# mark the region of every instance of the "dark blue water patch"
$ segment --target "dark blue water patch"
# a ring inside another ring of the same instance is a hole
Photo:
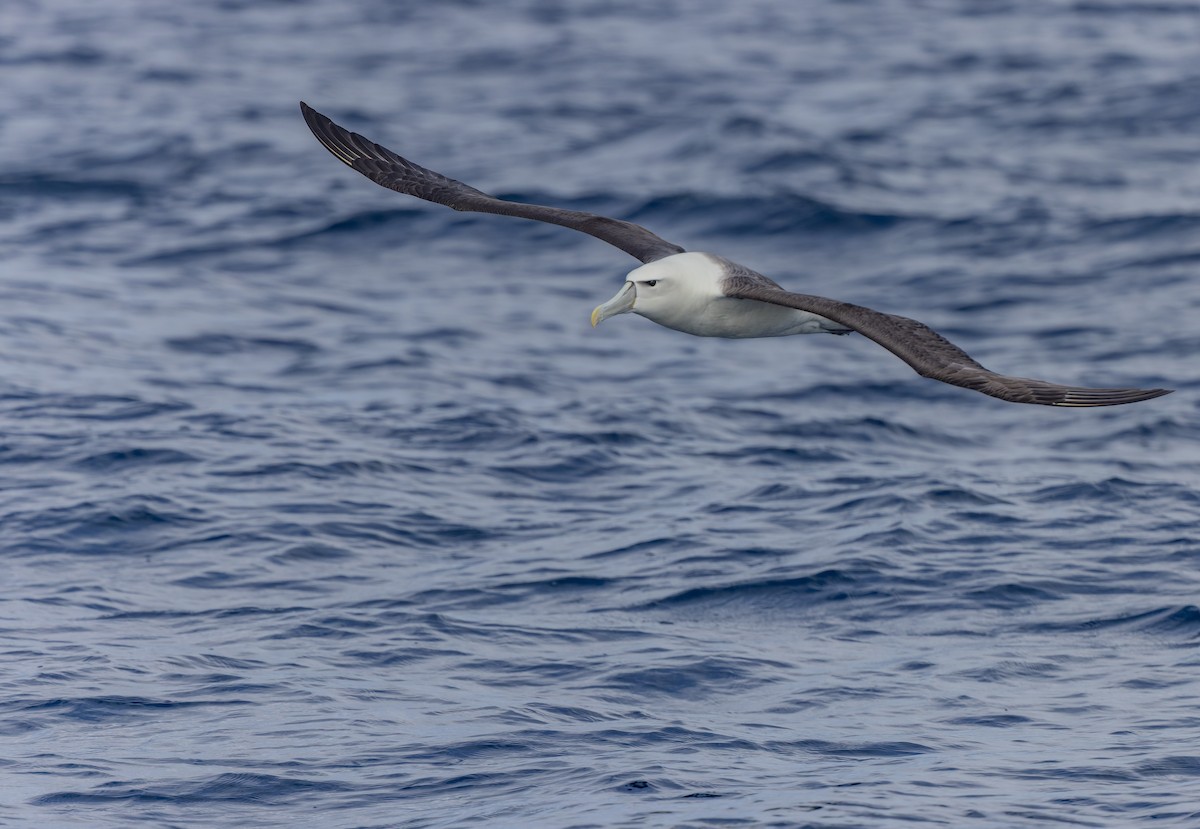
[[[698,722],[689,725],[675,724],[658,724],[648,712],[637,709],[625,717],[625,727],[608,727],[591,731],[590,736],[600,750],[613,749],[624,751],[637,747],[658,746],[690,753],[692,749],[704,747],[725,751],[739,752],[752,751],[761,746],[757,741],[728,735],[710,729]]]
[[[815,167],[830,167],[844,171],[851,169],[844,159],[828,146],[822,147],[804,147],[776,152],[743,167],[746,174],[763,173],[783,173]]]
[[[197,73],[185,69],[175,68],[168,69],[160,68],[153,68],[140,73],[139,78],[147,83],[158,84],[178,85],[184,87],[195,82],[198,77]]]
[[[1044,487],[1030,493],[1030,499],[1037,503],[1064,503],[1076,506],[1155,501],[1165,497],[1175,500],[1182,498],[1186,501],[1200,503],[1200,495],[1172,483],[1157,481],[1136,481],[1119,477],[1113,477],[1093,482],[1078,482]]]
[[[328,582],[339,581],[364,581],[366,577],[334,576],[323,579],[277,579],[262,578],[254,579],[222,571],[206,571],[194,575],[174,580],[171,584],[188,589],[220,591],[237,589],[251,591],[265,592],[270,591],[279,593],[290,592],[317,595],[328,593],[331,589]]]
[[[115,191],[119,196],[145,199],[144,207],[151,208],[164,202],[163,176],[183,182],[194,177],[202,161],[190,136],[178,134],[172,135],[155,132],[133,137],[119,145],[98,144],[58,157],[53,172],[40,170],[27,178],[24,184],[69,198],[68,190],[77,184],[84,190]]]
[[[84,792],[61,792],[40,796],[33,801],[35,805],[93,805],[117,801],[141,804],[174,805],[193,807],[205,804],[230,803],[267,806],[302,803],[335,793],[350,791],[353,787],[337,782],[245,772],[230,772],[197,780],[188,780],[136,783],[113,781]]]
[[[44,722],[30,719],[10,718],[0,717],[0,736],[18,738],[29,733],[48,727]]]
[[[381,650],[365,650],[343,649],[330,661],[339,666],[360,670],[385,669],[400,666],[413,666],[423,662],[434,660],[442,661],[466,656],[465,651],[417,646],[401,648],[392,647]]]
[[[11,443],[0,443],[0,465],[39,465],[61,460],[72,455],[73,451],[80,442],[80,437],[76,435],[48,434],[24,435],[19,438],[10,437]],[[27,479],[24,486],[33,486],[35,481]]]
[[[1016,505],[1012,499],[998,497],[962,486],[943,486],[932,488],[923,493],[920,499],[923,503],[940,508],[949,507],[959,508],[968,507],[987,507],[1004,505],[1011,506]],[[1016,521],[1012,516],[997,515],[991,512],[958,513],[962,517],[969,517],[998,524],[1007,524]]]
[[[445,218],[438,219],[433,211],[420,208],[387,208],[366,210],[299,231],[273,233],[265,227],[256,235],[246,239],[240,229],[249,223],[244,217],[224,227],[218,226],[209,231],[212,241],[184,244],[125,257],[118,262],[124,267],[141,267],[183,266],[193,263],[216,262],[223,268],[237,262],[236,257],[253,251],[286,253],[305,251],[319,246],[326,251],[339,248],[352,249],[361,245],[363,238],[389,238],[389,243],[396,244],[396,239],[428,239],[436,228],[444,227]],[[263,215],[256,217],[262,225],[268,219],[290,223],[307,218],[307,213],[300,217],[277,208],[269,208]],[[239,234],[234,238],[228,238],[233,232]]]
[[[389,421],[379,421],[361,426],[402,445],[423,449],[442,449],[453,453],[496,452],[534,446],[543,438],[543,434],[524,418],[512,410],[497,407],[490,410],[452,411],[440,416],[431,412],[412,425],[398,425]],[[410,415],[406,420],[417,420]]]
[[[726,585],[690,588],[628,609],[632,611],[661,611],[677,615],[715,617],[788,613],[808,613],[825,604],[853,601],[888,599],[892,594],[886,586],[889,582],[880,571],[868,566],[855,567],[849,563],[844,567],[827,569],[805,576],[766,579]]]
[[[353,625],[349,628],[344,628],[337,620],[331,622],[323,623],[304,623],[293,626],[281,632],[265,637],[270,640],[314,639],[318,640],[341,641],[357,639],[363,637],[363,631],[357,630]]]
[[[279,463],[254,464],[232,468],[214,468],[205,473],[216,478],[250,479],[257,483],[279,478],[306,478],[316,480],[333,480],[345,478],[360,478],[383,477],[432,471],[429,466],[394,460],[365,459],[361,460],[338,460],[325,463],[307,463],[298,461]]]
[[[47,518],[56,524],[67,523],[64,518],[75,524],[60,534],[65,538],[86,538],[94,535],[107,533],[126,537],[139,531],[159,529],[167,525],[174,526],[193,525],[203,520],[203,511],[189,507],[177,508],[171,499],[153,496],[143,496],[122,500],[117,507],[88,503],[84,503],[63,512],[58,520]]]
[[[1144,422],[1132,423],[1114,422],[1112,427],[1096,435],[1087,437],[1071,436],[1056,443],[1054,448],[1062,451],[1096,452],[1101,451],[1114,444],[1135,445],[1150,450],[1167,444],[1184,445],[1200,442],[1200,429],[1195,417],[1190,416],[1157,417]]]
[[[523,662],[510,660],[464,659],[457,663],[454,670],[447,673],[448,680],[469,682],[471,677],[482,671],[492,675],[491,685],[498,688],[545,688],[558,686],[565,682],[590,677],[593,667],[586,662],[547,661]]]
[[[613,790],[617,792],[631,793],[652,792],[658,791],[661,787],[650,781],[642,779],[637,779],[618,784]]]
[[[808,688],[801,693],[783,698],[769,707],[766,711],[773,716],[793,715],[799,713],[809,713],[837,707],[850,703],[864,703],[870,705],[878,705],[880,700],[885,700],[895,692],[889,688],[873,685],[858,685],[830,684],[823,686]]]
[[[928,445],[931,441],[943,446],[966,447],[977,445],[979,438],[965,430],[951,432],[937,429],[928,425],[918,428],[885,417],[868,416],[830,419],[804,419],[768,426],[762,431],[770,435],[822,446],[835,442],[842,444],[848,442],[867,444],[913,444]],[[791,399],[789,395],[764,395],[759,399]],[[884,388],[896,390],[900,384],[887,384]],[[869,384],[865,391],[867,397],[872,396]]]
[[[386,783],[360,788],[366,790],[345,800],[345,806],[370,806],[391,801],[405,801],[417,798],[434,798],[457,797],[469,792],[473,798],[479,794],[495,797],[529,798],[538,794],[535,779],[558,777],[562,772],[557,763],[545,765],[523,763],[508,770],[449,774],[442,773],[419,776],[397,773],[390,775]]]
[[[1173,755],[1139,764],[1136,768],[1137,773],[1144,777],[1176,777],[1189,778],[1200,777],[1200,756],[1188,755]]]
[[[200,461],[196,456],[176,450],[135,447],[129,449],[109,451],[87,456],[72,464],[77,468],[92,472],[105,473],[129,470],[142,467],[156,467],[165,465],[194,463]]]
[[[693,660],[675,660],[675,664],[649,667],[631,671],[621,671],[605,676],[602,681],[591,683],[592,687],[603,693],[622,692],[636,696],[658,697],[663,696],[698,700],[745,692],[767,683],[761,677],[761,668],[781,669],[789,667],[782,663],[770,660],[756,660],[707,657]]]
[[[692,786],[667,779],[656,779],[648,780],[639,778],[616,783],[606,790],[621,795],[674,797],[682,800],[719,798],[729,796],[722,792],[710,790],[694,791]],[[691,822],[697,826],[732,826],[753,825],[753,820],[734,817],[694,817]],[[593,827],[599,828],[600,824],[575,824],[575,829],[589,829]]]
[[[479,642],[491,647],[501,648],[520,645],[525,646],[531,645],[540,648],[556,645],[575,647],[589,643],[610,643],[654,638],[653,632],[631,627],[597,627],[553,628],[522,625],[474,622],[458,619],[447,614],[406,612],[391,618],[421,632],[426,637],[444,638],[448,640],[461,639],[465,642]]]
[[[234,440],[245,439],[263,441],[275,435],[273,418],[253,418],[222,412],[202,412],[183,416],[181,420],[192,426],[200,427],[200,430],[220,437]]]
[[[1140,691],[1149,690],[1161,690],[1189,684],[1190,680],[1186,678],[1179,678],[1173,679],[1154,677],[1134,677],[1120,682],[1121,687]]]
[[[127,720],[139,717],[155,717],[167,712],[187,710],[198,707],[225,706],[237,706],[249,704],[248,700],[226,699],[211,699],[199,701],[186,701],[127,696],[103,696],[87,698],[60,698],[26,702],[14,701],[4,707],[15,714],[32,717],[50,716],[91,723],[102,723]]]
[[[167,663],[183,668],[200,669],[207,669],[238,670],[245,671],[263,668],[268,664],[260,660],[239,658],[220,654],[198,654],[194,655],[183,655],[167,658]]]
[[[914,498],[890,493],[885,494],[867,495],[859,497],[848,497],[821,510],[833,515],[881,515],[901,513],[911,510],[917,503]]]
[[[75,70],[86,70],[94,65],[103,63],[111,59],[111,55],[107,52],[88,45],[77,45],[55,50],[44,50],[21,52],[16,54],[8,53],[5,58],[0,58],[0,64],[15,65],[31,65],[46,64],[67,66]]]
[[[527,482],[567,484],[591,484],[603,476],[621,472],[620,457],[609,450],[594,449],[587,452],[570,455],[544,463],[504,464],[493,467],[492,472],[501,478],[516,482]]]
[[[1100,17],[1119,16],[1138,18],[1145,16],[1158,16],[1190,18],[1195,14],[1195,5],[1190,2],[1165,2],[1159,0],[1150,0],[1146,2],[1129,3],[1118,0],[1108,0],[1101,2],[1094,0],[1075,0],[1070,6],[1071,11],[1086,15],[1092,15]]]
[[[187,624],[214,621],[218,623],[259,618],[269,618],[273,619],[311,612],[311,608],[300,606],[283,606],[275,605],[261,606],[247,605],[222,607],[214,610],[196,611],[150,610],[111,612],[102,617],[106,621],[128,622],[135,625],[148,623],[169,622]]]
[[[570,575],[570,571],[564,568],[557,574],[533,580],[526,580],[495,585],[492,590],[517,594],[527,598],[540,597],[549,597],[557,595],[570,595],[608,590],[614,587],[614,579],[591,576]],[[537,574],[538,570],[531,573]]]
[[[1051,662],[1040,662],[1006,659],[985,667],[974,668],[957,672],[958,676],[986,683],[1012,683],[1030,680],[1044,681],[1051,680],[1065,671],[1065,666]]]
[[[688,794],[681,796],[684,798],[696,798],[700,799],[717,798],[725,796],[722,793],[713,791],[702,791]],[[710,823],[731,825],[739,823],[748,824],[754,822],[750,819],[725,818],[721,819],[709,819]]]
[[[440,518],[420,511],[391,521],[371,520],[343,521],[323,521],[313,526],[313,531],[341,541],[346,544],[361,548],[365,544],[378,544],[387,547],[404,547],[420,549],[441,549],[457,545],[498,539],[504,537],[498,531]]]
[[[1068,766],[1056,763],[1053,767],[1043,769],[1031,768],[1015,770],[1013,774],[1024,779],[1049,779],[1063,781],[1077,780],[1081,782],[1096,781],[1103,783],[1131,783],[1140,779],[1140,775],[1133,770],[1117,767],[1089,766]]]
[[[425,591],[413,594],[407,600],[434,612],[477,610],[499,605],[518,605],[533,601],[543,606],[562,603],[572,604],[587,598],[588,594],[599,593],[612,589],[614,580],[594,577],[571,576],[564,573],[526,582],[483,585],[471,588]]]
[[[752,503],[777,501],[782,502],[822,499],[826,493],[808,485],[795,484],[771,483],[762,486],[746,494],[745,500]]]
[[[416,348],[403,357],[395,355],[383,358],[349,363],[342,366],[342,376],[354,374],[369,374],[378,373],[382,376],[391,377],[399,370],[407,370],[430,365],[431,359],[429,353]],[[314,375],[325,373],[325,368],[309,364],[296,364],[288,369],[285,373],[293,375],[306,372]]]
[[[706,546],[696,543],[692,554],[675,558],[680,566],[695,567],[699,570],[703,570],[705,565],[711,565],[723,562],[745,563],[758,559],[774,562],[782,562],[788,559],[794,551],[789,547],[774,547],[758,546],[750,547],[728,546]]]
[[[353,558],[355,554],[351,551],[345,548],[314,542],[294,545],[271,557],[271,562],[282,565],[301,565],[307,562],[330,562]]]
[[[558,705],[551,703],[536,702],[510,713],[520,724],[597,723],[620,721],[625,719],[624,715],[613,712],[605,712],[593,709]]]
[[[415,221],[428,216],[432,209],[423,207],[414,206],[366,210],[335,220],[316,229],[274,241],[275,246],[310,240],[320,237],[343,234],[360,234],[364,232],[403,226],[406,235],[411,233]]]
[[[1132,631],[1151,631],[1164,622],[1169,630],[1173,626],[1173,620],[1180,619],[1185,622],[1184,628],[1187,633],[1189,619],[1197,610],[1190,605],[1182,608],[1177,607],[1157,608],[1153,610],[1069,621],[1038,622],[1030,625],[1031,630],[1050,633],[1061,632],[1086,632],[1105,631],[1111,629],[1126,629]]]
[[[409,753],[406,758],[413,761],[433,761],[448,765],[466,761],[508,759],[520,758],[534,754],[536,739],[528,739],[532,736],[527,732],[521,735],[527,738],[521,741],[492,739],[484,738],[459,741],[440,746],[435,752],[422,753],[418,751]]]
[[[668,554],[690,548],[695,545],[696,541],[685,536],[676,536],[649,539],[587,554],[585,558],[591,560],[599,560],[625,557],[640,558],[644,556],[659,554]]]
[[[1031,301],[1027,298],[1016,296],[990,296],[976,300],[955,304],[951,310],[957,315],[986,317],[1029,307]],[[967,338],[961,336],[949,326],[941,329],[945,336],[959,342],[968,342]]]
[[[1167,355],[1178,356],[1195,353],[1200,338],[1188,331],[1186,334],[1156,338],[1151,342],[1144,341],[1128,343],[1124,349],[1113,348],[1111,336],[1105,340],[1102,348],[1097,348],[1097,358],[1103,360],[1120,360],[1127,356],[1138,356],[1161,360]],[[1156,370],[1137,375],[1135,381],[1149,385],[1153,384],[1186,394],[1197,387],[1196,376],[1188,372],[1176,371],[1166,375]]]
[[[1062,599],[1062,595],[1044,588],[1028,584],[1011,583],[995,585],[982,589],[964,592],[962,598],[972,605],[1001,609],[1010,609],[1021,608]]]
[[[1183,637],[1190,640],[1200,637],[1200,609],[1193,604],[1171,609],[1167,608],[1159,611],[1146,614],[1136,624],[1136,628],[1151,634],[1167,636],[1172,638]]]
[[[139,397],[104,395],[63,395],[49,394],[39,396],[31,402],[17,404],[6,409],[6,413],[14,417],[31,419],[50,418],[54,419],[61,418],[77,420],[122,421],[142,419],[192,410],[193,406],[189,403],[181,400],[146,400]]]
[[[787,756],[806,755],[817,755],[835,758],[859,759],[904,757],[935,753],[937,749],[919,743],[904,741],[860,742],[837,742],[809,739],[802,739],[793,741],[766,741],[763,747],[767,750]]]
[[[754,466],[795,468],[800,465],[834,463],[843,462],[849,459],[848,455],[818,448],[800,447],[774,444],[770,445],[740,445],[736,448],[723,451],[713,451],[704,453],[705,457],[721,460],[727,460]]]
[[[1116,270],[1131,270],[1135,272],[1144,272],[1149,270],[1164,271],[1180,266],[1191,269],[1200,259],[1200,251],[1192,250],[1178,250],[1165,254],[1157,253],[1129,258],[1121,261],[1111,266]]]
[[[695,228],[692,233],[701,239],[710,236],[757,236],[775,234],[858,233],[889,230],[909,218],[898,214],[876,213],[848,210],[817,199],[786,193],[778,193],[762,198],[715,198],[710,195],[689,193],[651,199],[638,206],[627,218],[638,223]]]
[[[1176,233],[1183,233],[1190,236],[1200,229],[1200,214],[1192,213],[1177,213],[1165,212],[1114,219],[1098,218],[1085,221],[1080,229],[1081,233],[1090,237],[1099,236],[1111,241],[1137,240],[1141,241],[1160,235],[1172,235]]]
[[[6,529],[14,542],[8,552],[40,553],[61,552],[76,555],[141,555],[172,547],[177,541],[172,539],[173,532],[194,530],[208,520],[203,510],[180,505],[168,498],[146,495],[136,495],[118,499],[110,503],[84,502],[70,506],[23,513],[11,513],[0,520],[0,526]]]
[[[947,724],[965,726],[979,726],[989,728],[1009,728],[1017,726],[1023,726],[1033,722],[1030,718],[1018,715],[1006,714],[997,714],[993,715],[985,715],[958,717],[950,718],[943,721]]]
[[[278,350],[286,351],[298,357],[309,357],[320,351],[320,347],[314,343],[305,339],[293,338],[244,337],[220,333],[209,333],[187,337],[167,339],[166,346],[182,352],[200,354],[208,356],[219,356]]]
[[[135,203],[145,200],[148,195],[147,188],[138,182],[124,179],[63,179],[47,176],[34,176],[22,179],[0,179],[0,192],[16,199],[26,199],[45,208],[44,199],[68,201],[73,205],[83,201],[96,201],[107,205],[115,199]],[[54,243],[56,234],[70,235],[73,229],[78,240],[79,231],[101,226],[101,219],[61,221],[49,226],[44,226],[35,231],[35,238],[45,243]]]

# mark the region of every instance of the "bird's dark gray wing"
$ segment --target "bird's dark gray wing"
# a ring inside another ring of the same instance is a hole
[[[725,295],[735,298],[755,300],[815,313],[858,331],[898,356],[922,376],[980,392],[1010,402],[1072,407],[1108,406],[1143,401],[1164,395],[1172,391],[1164,389],[1106,388],[1071,387],[1038,380],[1001,375],[987,369],[931,328],[915,320],[821,297],[788,292],[756,274],[735,274],[726,281]]]
[[[502,200],[418,165],[356,133],[349,132],[301,101],[300,107],[306,122],[319,141],[334,155],[349,166],[382,186],[460,211],[489,213],[520,217],[567,227],[596,237],[626,252],[645,263],[683,252],[683,248],[666,241],[637,224],[584,212]]]

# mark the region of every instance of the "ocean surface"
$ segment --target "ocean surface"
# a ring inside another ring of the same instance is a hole
[[[116,827],[1199,827],[1200,803],[1200,3],[1037,0],[578,2],[5,0],[0,19],[0,825]],[[304,127],[299,99],[389,147],[488,192],[631,219],[690,249],[721,253],[796,289],[922,319],[995,370],[1071,384],[1176,388],[1173,396],[1090,411],[1014,405],[924,379],[863,336],[727,341],[687,337],[629,314],[589,328],[590,309],[612,296],[636,261],[595,239],[552,226],[448,210],[383,190],[337,162]]]

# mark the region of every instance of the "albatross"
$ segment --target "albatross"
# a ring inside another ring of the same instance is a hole
[[[633,256],[643,264],[629,272],[618,294],[592,311],[592,327],[611,317],[632,312],[671,329],[702,337],[750,338],[819,333],[844,334],[855,330],[894,354],[924,377],[972,390],[1009,402],[1070,407],[1092,407],[1133,403],[1166,395],[1170,389],[1085,388],[1005,375],[990,371],[940,334],[916,320],[833,299],[787,291],[768,277],[718,255],[687,250],[636,224],[585,212],[500,199],[416,164],[357,133],[350,132],[301,101],[302,116],[320,143],[342,162],[381,186],[456,210],[513,216],[559,225],[594,236]]]

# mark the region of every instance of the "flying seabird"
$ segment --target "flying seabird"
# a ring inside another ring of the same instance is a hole
[[[1169,393],[1168,389],[1105,388],[1075,387],[993,373],[929,327],[915,320],[827,298],[787,291],[769,278],[720,256],[687,251],[636,224],[580,211],[502,200],[416,164],[358,134],[350,132],[302,102],[300,106],[306,122],[322,145],[348,166],[385,187],[457,210],[514,216],[564,226],[596,237],[639,259],[644,264],[630,272],[618,294],[592,311],[592,327],[612,316],[632,311],[663,326],[698,336],[744,338],[816,333],[842,334],[857,331],[896,355],[922,376],[1012,402],[1070,407],[1108,406],[1143,401]]]

